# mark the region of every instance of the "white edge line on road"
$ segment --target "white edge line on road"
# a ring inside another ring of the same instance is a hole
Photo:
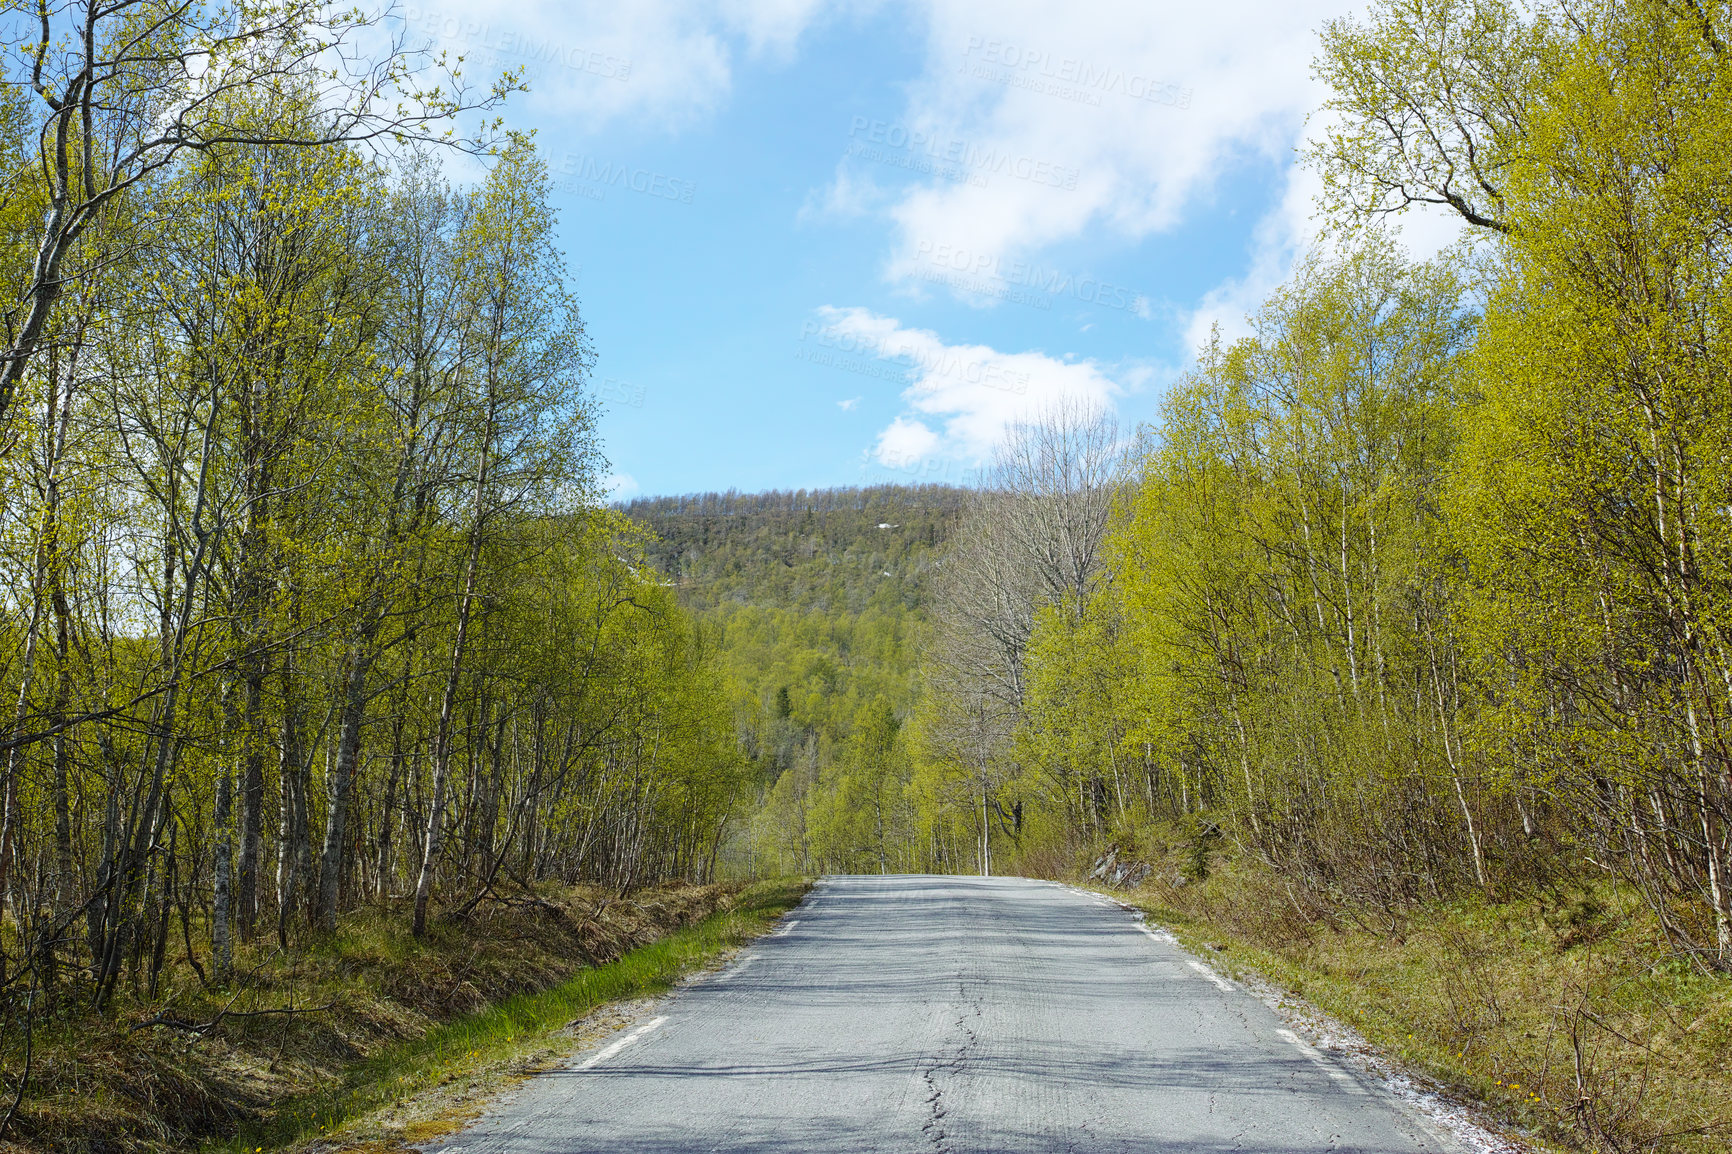
[[[1187,965],[1209,980],[1220,989],[1226,992],[1233,992],[1236,988],[1228,981],[1217,974],[1209,967],[1201,962],[1194,960],[1187,960]]]
[[[1342,1085],[1351,1093],[1364,1095],[1365,1091],[1346,1073],[1327,1060],[1321,1053],[1302,1039],[1293,1030],[1282,1028],[1276,1030],[1276,1034],[1295,1047],[1334,1081]]]
[[[757,954],[745,956],[733,967],[728,976],[732,977],[737,976],[741,973],[757,960]]]
[[[1177,939],[1169,932],[1163,929],[1152,928],[1146,924],[1139,922],[1137,928],[1152,939],[1165,945],[1178,945]]]
[[[1106,904],[1118,906],[1137,915],[1136,928],[1153,940],[1163,944],[1178,945],[1177,938],[1164,929],[1156,930],[1147,925],[1142,919],[1144,915],[1133,907],[1120,902],[1110,901],[1090,892],[1066,886],[1072,892],[1081,896],[1095,898]],[[1224,992],[1235,992],[1237,987],[1200,961],[1188,959],[1186,964]]]
[[[612,1056],[662,1024],[667,1020],[665,1016],[659,1016],[617,1039],[578,1065],[577,1070],[588,1070]]]
[[[793,919],[783,924],[772,936],[778,937],[787,935],[791,931],[800,923],[800,919]]]

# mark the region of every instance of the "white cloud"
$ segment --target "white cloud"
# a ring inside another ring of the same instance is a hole
[[[1231,165],[1250,159],[1287,165],[1324,93],[1309,71],[1321,22],[1352,9],[1348,0],[1243,0],[1230,8],[1123,0],[1056,6],[1045,0],[905,0],[911,35],[924,39],[925,61],[902,110],[849,135],[851,155],[799,211],[800,221],[881,216],[894,232],[886,276],[901,283],[931,282],[978,304],[1057,279],[1083,283],[1042,265],[1039,254],[1060,243],[1105,233],[1132,242],[1180,227]],[[702,118],[726,100],[741,63],[779,64],[797,52],[803,35],[824,20],[873,9],[880,0],[576,0],[524,0],[502,11],[471,0],[418,0],[406,8],[410,29],[473,56],[472,75],[525,64],[531,72],[530,108],[588,129],[622,116],[674,127]],[[1308,235],[1312,178],[1289,164],[1285,195],[1259,225],[1242,273],[1208,292],[1185,321],[1191,347],[1217,319],[1231,332],[1284,276]],[[936,260],[938,250],[964,253],[987,273],[959,276]],[[1154,303],[1133,289],[1109,286],[1126,309],[1149,320]]]
[[[640,485],[630,473],[620,472],[612,472],[604,479],[603,484],[609,500],[622,500],[631,498],[640,492]]]
[[[838,170],[836,178],[821,190],[809,194],[797,214],[797,223],[805,224],[821,221],[858,219],[882,210],[893,200],[893,196],[878,185],[867,175]]]
[[[743,35],[754,53],[785,58],[793,51],[801,34],[811,25],[827,5],[827,0],[721,0],[717,7],[725,24]]]
[[[821,342],[848,353],[864,353],[911,364],[911,382],[901,395],[906,409],[879,433],[870,457],[885,468],[904,470],[930,459],[949,459],[969,466],[985,462],[1003,438],[1007,425],[1069,400],[1106,411],[1113,408],[1116,397],[1138,384],[1140,374],[1125,374],[1125,380],[1114,380],[1094,360],[1059,359],[1040,352],[1006,353],[985,345],[948,344],[930,330],[904,327],[898,320],[861,308],[824,307],[818,310],[822,325]]]
[[[1187,206],[1206,194],[1228,164],[1248,156],[1283,162],[1299,139],[1303,118],[1321,95],[1308,73],[1318,24],[1346,8],[1339,0],[1240,4],[1232,12],[1204,5],[1148,5],[1145,0],[1123,0],[1057,7],[1039,0],[928,0],[928,58],[924,78],[912,88],[905,120],[928,140],[959,142],[963,156],[1013,158],[983,183],[932,178],[915,185],[889,210],[898,234],[889,274],[896,280],[917,273],[922,246],[949,245],[1007,262],[1103,228],[1132,241],[1180,225]],[[1075,176],[1058,184],[1016,175],[1017,157]]]
[[[862,399],[859,396],[836,402],[838,407],[846,412],[853,411]]]
[[[1058,7],[1045,0],[906,0],[906,19],[927,48],[923,74],[907,86],[906,126],[975,160],[984,154],[1009,164],[978,183],[933,178],[907,191],[892,209],[904,258],[920,237],[1013,257],[1103,225],[1132,238],[1177,225],[1187,203],[1207,189],[1226,163],[1245,152],[1284,159],[1319,91],[1309,76],[1315,29],[1323,18],[1348,10],[1343,0],[1242,3],[1233,8],[1110,0]],[[742,63],[781,63],[797,53],[803,35],[826,19],[874,9],[876,0],[531,0],[500,6],[472,0],[415,0],[402,8],[410,39],[467,54],[473,80],[523,65],[533,87],[527,106],[591,128],[621,116],[678,126],[710,113],[727,97]],[[859,196],[844,191],[836,203],[853,208]]]
[[[1248,316],[1254,314],[1287,276],[1297,255],[1310,243],[1315,231],[1312,215],[1312,199],[1320,187],[1315,175],[1306,170],[1294,169],[1281,202],[1259,222],[1254,230],[1248,267],[1242,275],[1223,282],[1205,294],[1188,315],[1184,338],[1186,354],[1192,354],[1207,342],[1217,325],[1224,343],[1249,333]]]
[[[1226,337],[1245,332],[1244,319],[1289,275],[1294,258],[1315,239],[1316,175],[1296,165],[1296,150],[1323,126],[1305,123],[1327,94],[1309,73],[1322,23],[1353,9],[1345,0],[1254,1],[1219,7],[1112,0],[1058,7],[1041,0],[925,0],[928,60],[900,118],[855,127],[851,140],[862,156],[842,163],[826,197],[835,215],[883,211],[895,231],[886,274],[892,282],[936,284],[976,304],[1014,296],[1030,287],[1087,282],[1046,266],[1039,254],[1057,244],[1107,233],[1131,242],[1179,228],[1232,165],[1252,160],[1285,169],[1280,198],[1255,227],[1242,272],[1210,290],[1181,318],[1188,355],[1219,322]],[[1403,225],[1403,239],[1414,256],[1428,256],[1460,234],[1454,222],[1426,213]],[[888,158],[922,176],[880,207],[859,194],[870,163],[881,168]],[[1150,320],[1157,311],[1147,295],[1107,285],[1111,304]]]
[[[591,129],[615,118],[630,117],[676,127],[713,111],[730,91],[739,59],[788,58],[827,0],[629,0],[521,0],[505,7],[472,0],[413,0],[400,9],[410,45],[426,44],[466,57],[465,73],[474,82],[488,81],[507,70],[524,69],[532,93],[515,101],[537,112],[570,118]]]
[[[1249,265],[1242,275],[1223,282],[1205,294],[1188,315],[1184,339],[1187,353],[1193,353],[1208,341],[1216,325],[1227,343],[1250,332],[1248,320],[1287,278],[1297,257],[1309,248],[1333,243],[1320,237],[1315,204],[1322,182],[1314,171],[1295,167],[1291,170],[1282,201],[1259,222],[1252,235]],[[1465,225],[1452,214],[1416,209],[1386,222],[1412,260],[1428,260],[1462,237]]]
[[[1291,270],[1293,258],[1312,239],[1315,177],[1291,163],[1324,92],[1309,72],[1321,23],[1356,8],[1359,0],[1244,0],[1229,7],[1123,0],[1054,6],[1049,0],[906,0],[894,13],[926,52],[901,109],[850,109],[849,155],[798,212],[799,221],[878,218],[892,231],[886,277],[907,286],[928,281],[974,303],[1058,296],[1053,283],[1147,319],[1163,314],[1157,284],[1105,286],[1051,267],[1050,249],[1075,239],[1136,241],[1181,228],[1235,165],[1250,162],[1285,174],[1281,197],[1253,230],[1241,270],[1177,313],[1189,354],[1217,322],[1229,338]],[[737,69],[785,62],[821,22],[875,8],[882,0],[633,0],[629,2],[535,0],[490,8],[475,0],[417,0],[406,9],[411,29],[477,57],[472,75],[528,63],[534,92],[527,105],[583,132],[621,118],[674,128],[703,118],[729,98]],[[1013,394],[977,385],[948,387],[923,377],[908,391],[909,411],[883,432],[883,445],[906,450],[930,434],[944,450],[973,454],[996,438],[1007,405],[1027,405]],[[1076,373],[1029,375],[1059,390],[1112,392],[1100,370],[1017,353]],[[1432,252],[1460,230],[1432,215],[1409,224],[1404,235],[1417,254]],[[963,254],[961,273],[939,253]],[[1002,366],[1014,355],[983,349]],[[931,348],[956,351],[925,332]]]
[[[889,468],[905,468],[930,458],[954,455],[942,452],[945,446],[942,438],[921,420],[899,414],[880,434],[872,452],[873,459]]]

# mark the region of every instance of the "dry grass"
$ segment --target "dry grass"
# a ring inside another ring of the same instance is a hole
[[[1483,1101],[1505,1123],[1562,1148],[1601,1151],[1662,1151],[1695,1154],[1732,1149],[1732,979],[1700,973],[1668,951],[1662,934],[1635,895],[1610,883],[1556,890],[1543,897],[1493,904],[1479,900],[1392,909],[1328,908],[1306,900],[1263,865],[1243,859],[1221,861],[1199,882],[1188,848],[1151,841],[1154,875],[1129,897],[1228,969],[1252,970],[1358,1029],[1374,1043],[1463,1097]]]
[[[122,1000],[116,1012],[98,1017],[69,997],[38,1019],[30,1091],[8,1137],[25,1149],[105,1154],[181,1151],[248,1133],[248,1149],[290,1142],[413,1089],[439,1085],[503,1046],[516,1054],[536,1041],[504,1008],[540,1024],[542,1036],[575,1014],[549,1022],[545,1016],[636,994],[699,961],[755,919],[713,915],[740,902],[739,886],[672,886],[639,892],[623,900],[587,887],[544,892],[542,902],[486,907],[465,922],[440,924],[422,941],[409,936],[404,911],[360,911],[345,918],[336,935],[299,944],[291,955],[259,942],[236,958],[241,979],[226,989],[206,989],[186,964],[166,970],[167,992],[154,1003]],[[657,950],[654,963],[617,961],[707,919],[738,926],[682,935],[694,944]],[[228,1013],[203,1034],[152,1019],[207,1024]],[[7,1081],[14,1086],[21,1055],[6,1053]]]

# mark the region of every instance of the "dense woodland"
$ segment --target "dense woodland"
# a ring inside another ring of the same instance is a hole
[[[887,695],[885,721],[831,727],[859,748],[888,751],[871,781],[835,772],[789,787],[785,764],[766,807],[798,867],[1071,871],[1110,844],[1145,845],[1152,826],[1189,841],[1199,867],[1224,843],[1277,872],[1289,903],[1311,917],[1358,905],[1388,910],[1471,894],[1493,899],[1607,881],[1642,896],[1669,953],[1705,971],[1732,971],[1732,639],[1732,477],[1732,382],[1726,286],[1732,143],[1731,11],[1659,1],[1580,6],[1385,0],[1366,18],[1327,25],[1316,67],[1335,94],[1307,160],[1324,179],[1326,236],[1252,319],[1252,335],[1206,346],[1149,429],[1121,430],[1098,414],[1059,408],[1014,429],[922,590],[919,694]],[[1465,238],[1430,261],[1410,258],[1388,219],[1419,208],[1455,214]],[[824,840],[831,813],[852,814],[852,838]],[[761,732],[761,697],[740,732]]]
[[[0,683],[6,703],[0,844],[0,1013],[11,1054],[9,1095],[25,1092],[31,1024],[55,1016],[172,1002],[191,981],[223,988],[249,942],[288,948],[339,929],[351,910],[381,910],[416,933],[488,902],[532,900],[544,881],[599,881],[617,888],[711,874],[728,813],[751,777],[727,730],[727,698],[693,621],[643,563],[643,532],[599,502],[600,453],[585,385],[593,355],[556,246],[546,171],[530,142],[476,121],[513,86],[472,93],[429,60],[358,53],[377,28],[295,3],[250,12],[129,1],[58,11],[8,61],[0,96],[0,432]],[[478,159],[485,175],[458,187],[441,170],[458,153]]]
[[[1732,877],[1732,356],[1726,236],[1732,229],[1732,6],[1654,0],[1597,4],[1380,0],[1365,17],[1326,24],[1315,69],[1332,92],[1306,158],[1325,187],[1316,244],[1250,320],[1249,336],[1211,340],[1145,429],[1120,429],[1104,414],[1060,406],[1013,427],[926,585],[917,695],[884,729],[856,726],[855,746],[886,751],[875,774],[782,775],[759,817],[819,868],[971,870],[1102,880],[1139,886],[1137,900],[1334,1008],[1389,1048],[1553,1141],[1588,1150],[1723,1150],[1732,1127]],[[1414,211],[1452,214],[1463,238],[1438,256],[1415,260],[1396,229]],[[854,837],[824,841],[833,813],[851,813]]]
[[[678,583],[680,600],[695,615],[725,674],[736,742],[753,766],[755,787],[723,851],[726,868],[747,873],[911,870],[937,867],[921,834],[921,814],[905,727],[920,692],[920,659],[929,634],[925,607],[966,496],[963,490],[934,485],[634,500],[623,511],[657,535],[648,555]]]
[[[375,26],[289,2],[242,26],[231,11],[123,0],[57,13],[7,58],[0,88],[0,656],[0,1025],[9,1100],[23,1099],[40,1022],[171,1018],[180,991],[243,988],[242,962],[331,940],[364,916],[426,934],[493,902],[535,906],[553,884],[637,885],[731,874],[930,870],[1071,876],[1103,850],[1183,844],[1192,885],[1227,846],[1305,926],[1603,886],[1631,896],[1656,928],[1642,974],[1672,966],[1712,983],[1732,971],[1732,386],[1726,237],[1732,229],[1732,7],[1668,0],[1585,4],[1391,0],[1324,28],[1316,70],[1333,93],[1307,158],[1324,182],[1323,234],[1239,339],[1213,339],[1144,430],[1063,406],[1015,425],[977,490],[890,487],[604,502],[588,379],[593,353],[557,247],[546,172],[531,143],[485,119],[515,83],[474,92],[429,59],[367,56]],[[1414,260],[1390,220],[1412,210],[1452,213],[1465,237],[1439,256]]]
[[[1205,347],[1151,429],[1132,440],[1089,413],[1053,413],[1018,430],[961,523],[951,582],[931,608],[939,641],[928,666],[924,754],[947,766],[959,800],[971,791],[982,848],[1020,869],[1058,870],[1154,821],[1189,830],[1199,859],[1224,838],[1276,872],[1287,900],[1312,917],[1343,908],[1397,909],[1469,893],[1504,899],[1563,885],[1616,884],[1642,896],[1669,955],[1707,971],[1732,972],[1732,532],[1732,372],[1726,236],[1732,221],[1732,11],[1720,4],[1531,5],[1385,0],[1367,18],[1328,24],[1316,68],[1336,94],[1308,159],[1326,181],[1329,236],[1254,317],[1251,336]],[[1419,205],[1455,213],[1468,235],[1435,260],[1413,262],[1383,221]]]

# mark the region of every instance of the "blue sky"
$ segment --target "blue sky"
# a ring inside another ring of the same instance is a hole
[[[1112,409],[1127,428],[1157,415],[1163,392],[1214,322],[1239,331],[1243,317],[1283,275],[1309,232],[1311,177],[1294,166],[1307,112],[1322,98],[1308,72],[1317,27],[1347,5],[1122,3],[1036,4],[950,0],[826,3],[821,0],[630,0],[605,4],[410,4],[403,10],[414,36],[466,52],[477,70],[527,66],[532,90],[508,106],[508,125],[533,130],[557,182],[564,244],[596,353],[603,436],[616,496],[930,480],[966,483],[1013,420],[1066,399]]]

